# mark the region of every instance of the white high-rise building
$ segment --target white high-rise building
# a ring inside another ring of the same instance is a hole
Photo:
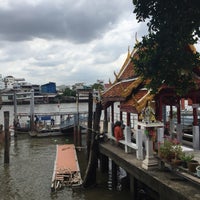
[[[14,84],[15,82],[15,78],[12,76],[7,76],[4,78],[5,88],[8,89],[13,89]]]

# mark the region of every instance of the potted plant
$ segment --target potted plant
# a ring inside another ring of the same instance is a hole
[[[181,157],[183,153],[183,152],[182,148],[180,144],[175,144],[173,145],[172,146],[172,151],[173,151],[175,156],[174,159],[170,160],[172,161],[172,165],[176,167],[176,166],[180,165],[182,161],[181,162]]]
[[[159,154],[161,158],[162,159],[167,160],[165,161],[175,166],[178,165],[180,165],[181,161],[181,159],[180,159],[183,153],[181,145],[180,145],[176,139],[173,139],[173,140],[169,138],[166,138],[163,144],[161,144],[159,150]]]
[[[200,178],[200,166],[199,164],[196,168],[198,178],[199,176]]]
[[[184,152],[181,157],[182,165],[184,168],[188,168],[188,162],[189,162],[194,158],[194,154],[190,153],[191,154],[187,154]]]
[[[159,154],[160,158],[166,160],[167,162],[171,162],[171,159],[175,158],[175,154],[173,150],[172,144],[169,140],[165,140],[163,144],[161,144],[159,150]]]
[[[192,160],[188,162],[188,168],[189,172],[194,173],[196,172],[196,168],[199,164],[200,163],[196,160],[192,159]]]

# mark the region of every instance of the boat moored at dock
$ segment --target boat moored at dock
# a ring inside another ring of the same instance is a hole
[[[82,180],[79,166],[76,151],[75,146],[72,144],[67,144],[63,145],[57,145],[56,153],[56,157],[54,165],[54,169],[52,178],[51,189],[52,191],[56,191],[60,189],[65,186],[72,187],[81,187],[82,183]]]

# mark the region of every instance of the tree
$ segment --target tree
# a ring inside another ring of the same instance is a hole
[[[91,87],[93,88],[91,89],[102,90],[104,89],[104,87],[103,83],[94,83]]]
[[[75,98],[76,94],[76,91],[75,90],[71,90],[71,89],[67,87],[67,89],[66,87],[63,93],[64,96],[74,96]]]
[[[174,88],[178,94],[183,94],[194,88],[195,86],[193,79],[193,72],[196,67],[200,67],[200,54],[193,49],[193,44],[197,43],[200,36],[200,2],[197,0],[172,0],[168,1],[162,0],[133,0],[134,8],[138,22],[147,21],[148,30],[149,34],[142,38],[142,41],[136,44],[137,54],[133,59],[136,73],[145,80],[150,80],[147,86],[153,93],[157,92],[159,87],[164,83],[168,86]]]

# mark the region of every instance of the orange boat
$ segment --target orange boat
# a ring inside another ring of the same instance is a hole
[[[81,186],[82,182],[82,180],[79,166],[77,158],[76,150],[74,145],[72,144],[67,144],[63,145],[57,145],[56,157],[54,165],[54,170],[52,179],[52,183],[51,187],[52,191],[55,191],[63,187],[64,186],[69,186],[76,187]]]

